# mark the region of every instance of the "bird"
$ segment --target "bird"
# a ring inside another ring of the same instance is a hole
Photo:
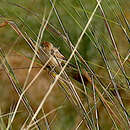
[[[40,51],[39,56],[42,62],[42,63],[46,63],[49,59],[51,56],[51,59],[48,64],[50,65],[48,66],[55,67],[53,66],[57,67],[55,66],[60,66],[60,65],[65,59],[64,55],[62,55],[60,51],[59,52],[58,48],[54,47],[54,46],[51,42],[43,41],[40,46]]]
[[[41,41],[39,53],[39,57],[42,62],[42,64],[45,64],[49,59],[51,56],[51,59],[48,64],[47,67],[51,68],[52,70],[50,71],[54,70],[59,73],[61,71],[62,67],[62,64],[63,66],[66,62],[66,59],[63,54],[59,51],[59,49],[55,47],[52,43],[47,41],[43,41],[42,43]],[[81,77],[77,68],[75,65],[69,63],[65,70],[69,76],[81,83],[82,83]],[[83,68],[82,73],[82,77],[84,81],[84,82],[88,83],[88,81],[90,78],[88,74]],[[87,78],[86,75],[86,74],[87,74]],[[85,71],[85,74],[84,72]]]

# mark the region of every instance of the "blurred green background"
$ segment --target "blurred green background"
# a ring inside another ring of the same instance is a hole
[[[47,18],[52,7],[49,0],[0,0],[0,23],[2,23],[5,19],[14,21],[22,32],[26,32],[32,39],[36,41],[39,31],[43,17]],[[115,56],[115,53],[105,25],[99,9],[98,9],[85,35],[84,35],[78,48],[78,50],[85,60],[86,60],[96,73],[103,77],[104,82],[107,83],[109,77],[103,63],[102,57],[100,55],[94,44],[92,35],[89,30],[93,31],[99,45],[104,45],[106,53],[115,72],[118,68],[115,62],[110,54],[111,51]],[[97,3],[96,0],[56,0],[55,6],[63,23],[65,29],[68,34],[71,41],[75,45],[81,33],[85,26],[88,21],[86,14],[90,17]],[[49,123],[52,121],[52,129],[57,130],[68,130],[73,129],[77,126],[75,124],[80,121],[80,117],[73,107],[71,103],[67,101],[65,96],[62,92],[60,88],[56,88],[49,97],[46,103],[44,108],[46,113],[59,106],[63,103],[63,107],[48,118]],[[14,67],[22,67],[29,66],[30,61],[23,56],[31,57],[32,53],[26,42],[24,41],[22,37],[18,37],[15,31],[8,25],[0,29],[0,46],[6,53],[10,52],[8,56],[7,56],[11,65]],[[128,42],[117,21],[116,16],[120,17],[122,21],[122,24],[125,28],[126,26],[121,15],[119,7],[114,0],[110,0],[106,1],[102,1],[102,5],[113,32],[122,60],[127,56],[129,46]],[[8,113],[13,108],[17,101],[16,94],[12,87],[8,78],[4,72],[0,70],[0,108],[2,114]],[[37,108],[44,94],[47,90],[52,80],[46,72],[43,72],[38,79],[33,85],[27,94],[30,101],[34,110]],[[70,49],[68,47],[61,37],[50,31],[51,30],[46,29],[43,35],[42,41],[47,41],[51,42],[68,58],[71,53]],[[100,126],[102,130],[104,129],[111,129],[113,125],[109,117],[103,107],[104,106],[100,105],[99,114]],[[19,112],[12,128],[15,129],[19,129],[22,125],[27,116],[23,111],[26,109],[21,104]],[[123,11],[129,23],[130,21],[130,9],[127,7],[130,7],[130,2],[127,0],[119,0],[120,4]],[[63,31],[57,17],[53,10],[53,12],[48,22],[53,25],[56,29],[63,33]],[[15,70],[15,73],[21,84],[23,86],[28,70]],[[129,110],[129,100],[125,92],[121,94],[124,96],[126,106]],[[31,81],[39,69],[33,69],[29,81]],[[119,78],[123,76],[118,75],[117,81],[122,85],[125,85],[124,80]],[[82,2],[86,12],[84,12],[80,2]],[[130,69],[126,63],[126,73]],[[3,120],[7,123],[8,116]],[[82,125],[81,129],[85,129],[86,127]],[[21,121],[21,123],[17,124],[18,121]],[[80,96],[84,100],[84,96]],[[0,68],[2,70],[2,65]],[[43,128],[45,129],[45,124]]]

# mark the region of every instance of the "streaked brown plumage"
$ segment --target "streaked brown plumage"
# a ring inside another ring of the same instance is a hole
[[[39,55],[43,63],[46,63],[47,61],[47,59],[48,61],[51,56],[52,58],[49,63],[49,65],[54,66],[58,66],[60,63],[61,65],[61,63],[65,58],[56,47],[54,47],[52,43],[48,42],[42,42],[41,45],[41,49]]]
[[[65,58],[56,47],[54,47],[52,43],[48,42],[44,41],[46,42],[42,42],[41,45],[39,56],[40,56],[40,61],[41,59],[43,64],[44,64],[48,61],[50,57],[52,57],[48,65],[52,68],[55,67],[55,69],[59,72],[61,69],[60,65],[61,63],[65,63],[66,59],[65,61]],[[73,77],[73,78],[81,83],[82,83],[81,78],[78,71],[74,66],[75,65],[68,64],[70,65],[66,67],[66,71],[69,76]],[[86,75],[85,77],[83,73],[82,77],[85,83],[87,84],[88,82],[88,77],[86,80]]]

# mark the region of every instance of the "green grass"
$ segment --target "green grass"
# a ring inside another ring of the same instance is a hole
[[[20,0],[22,1],[13,0],[11,3],[7,0],[2,0],[0,4],[0,65],[0,108],[1,112],[0,117],[0,129],[4,130],[7,129],[41,129],[68,130],[77,129],[81,130],[88,129],[125,129],[129,129],[130,107],[130,94],[129,90],[130,88],[129,81],[130,77],[129,72],[129,31],[130,27],[129,23],[130,19],[128,6],[129,7],[130,2],[126,0],[115,0],[101,1],[101,3],[96,10],[97,0],[86,1],[84,0],[65,0],[67,1],[54,0],[54,10],[50,13],[53,6],[52,0],[37,1],[33,0]],[[59,68],[58,67],[51,69],[44,66],[40,59],[37,58],[38,55],[34,53],[34,47],[33,43],[38,47],[42,41],[48,41],[54,44],[66,58],[68,61]],[[68,68],[69,64],[73,64],[77,68]],[[46,26],[46,20],[48,23]]]

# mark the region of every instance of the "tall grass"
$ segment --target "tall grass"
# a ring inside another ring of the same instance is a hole
[[[57,130],[66,129],[64,130],[79,129],[96,129],[124,129],[128,130],[130,126],[130,117],[129,113],[130,107],[129,99],[130,97],[129,66],[129,35],[130,29],[129,22],[128,7],[129,1],[107,0],[108,1],[99,0],[91,1],[79,0],[75,1],[71,0],[61,1],[43,0],[45,1],[16,1],[10,2],[6,1],[2,1],[0,7],[0,36],[1,40],[0,47],[0,53],[1,67],[0,71],[1,77],[0,85],[1,99],[0,110],[1,108],[0,123],[0,128],[3,129],[45,129],[49,130],[52,129]],[[48,64],[52,57],[44,64],[39,56],[40,45],[42,41],[48,41],[54,44],[66,58],[66,62],[58,67],[48,67]],[[10,100],[5,100],[5,97]]]

